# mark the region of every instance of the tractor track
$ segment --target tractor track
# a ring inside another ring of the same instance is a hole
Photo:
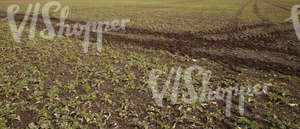
[[[190,45],[186,43],[181,42],[183,43],[176,42],[178,43],[172,43],[160,42],[157,40],[143,40],[133,39],[129,40],[126,38],[120,36],[104,35],[105,36],[107,40],[131,44],[144,47],[145,48],[149,49],[166,50],[175,53],[187,55],[196,58],[200,58],[202,57],[207,58],[224,65],[237,72],[236,68],[242,67],[243,68],[251,68],[255,69],[269,72],[274,71],[278,72],[282,74],[292,75],[299,76],[300,78],[300,69],[299,67],[295,67],[283,64],[284,63],[269,62],[257,59],[249,58],[243,58],[235,57],[231,55],[219,55],[207,52],[208,51],[203,51],[200,49],[206,49],[197,47],[195,48],[195,45]]]
[[[240,30],[238,25],[240,20],[240,18],[242,15],[245,9],[252,1],[253,0],[248,0],[245,4],[241,6],[241,8],[237,11],[235,16],[234,16],[232,24],[226,25],[228,26],[223,29],[230,30],[235,32],[239,30]]]
[[[267,0],[263,0],[263,2],[274,7],[276,7],[285,11],[290,11],[290,9],[277,4],[275,4]]]
[[[237,11],[235,16],[234,17],[234,21],[237,22],[238,22],[239,19],[240,21],[239,17],[241,17],[245,8],[252,2],[252,0],[248,0],[243,6],[242,4],[242,7]]]
[[[258,8],[257,3],[258,0],[255,0],[255,3],[253,5],[253,11],[256,16],[260,19],[263,21],[261,22],[267,23],[274,24],[271,22],[261,14]]]
[[[286,34],[294,32],[292,28],[284,29],[278,29],[275,25],[268,23],[263,23],[261,24],[257,24],[240,26],[236,29],[226,30],[227,29],[212,30],[208,32],[203,31],[196,34],[188,33],[178,33],[156,32],[146,30],[127,27],[125,31],[117,32],[124,35],[132,34],[157,35],[166,37],[172,39],[171,41],[163,41],[154,39],[152,40],[148,40],[129,38],[125,36],[116,35],[108,33],[103,33],[103,38],[109,41],[113,41],[121,43],[125,43],[142,47],[149,49],[158,49],[180,54],[187,55],[194,58],[200,58],[204,57],[224,65],[225,66],[234,71],[239,71],[238,68],[248,68],[270,72],[273,71],[287,75],[292,75],[300,77],[300,69],[299,65],[289,64],[282,62],[274,61],[271,59],[267,61],[260,59],[260,56],[254,56],[250,58],[245,57],[241,57],[231,54],[225,52],[221,53],[212,53],[209,51],[205,51],[205,49],[225,49],[227,52],[234,48],[240,48],[246,50],[252,50],[251,54],[255,55],[256,51],[262,52],[267,51],[271,53],[283,54],[283,61],[286,55],[300,57],[300,47],[290,46],[288,50],[275,47],[271,44],[285,37]],[[262,33],[246,35],[241,32],[251,29],[264,28],[266,27],[276,27],[268,32],[262,32]],[[226,38],[219,38],[223,36],[210,36],[210,34],[222,34],[226,37],[227,33],[231,33],[232,36],[228,36]],[[44,27],[43,22],[41,17],[39,17],[37,23],[39,28]],[[16,21],[21,22],[24,16],[23,14],[18,14],[16,17]],[[82,21],[65,20],[67,24],[76,23],[85,23]],[[92,41],[96,41],[96,33],[91,33]],[[59,19],[55,18],[51,18],[52,22],[58,23]],[[243,51],[239,51],[239,53],[243,53]],[[285,26],[285,23],[281,24]]]

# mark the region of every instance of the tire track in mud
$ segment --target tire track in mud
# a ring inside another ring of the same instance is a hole
[[[283,2],[287,2],[284,0],[269,0],[271,1],[277,3],[275,4],[280,4],[282,6],[286,6],[284,7],[288,9],[292,7],[293,6],[286,3],[281,3]]]
[[[255,3],[253,5],[253,11],[256,16],[260,19],[263,21],[261,22],[269,23],[274,24],[272,23],[266,18],[262,15],[261,14],[258,8],[257,3],[258,0],[255,0]]]
[[[253,35],[249,37],[244,38],[238,37],[235,39],[231,39],[217,40],[213,39],[211,40],[203,38],[203,36],[199,35],[196,36],[190,33],[184,35],[187,40],[177,39],[173,41],[168,42],[159,40],[148,40],[132,39],[125,37],[104,33],[103,36],[105,40],[131,44],[135,45],[149,49],[156,49],[165,50],[170,52],[175,53],[186,55],[196,58],[200,58],[204,57],[224,65],[234,71],[238,71],[237,68],[251,68],[268,72],[275,71],[279,73],[290,75],[294,75],[300,77],[300,68],[297,66],[292,66],[281,63],[269,61],[263,61],[258,59],[248,58],[242,58],[230,55],[221,55],[210,53],[205,51],[201,51],[201,49],[210,48],[226,48],[229,50],[236,47],[246,49],[286,53],[286,54],[300,56],[300,51],[296,48],[287,51],[282,49],[271,47],[267,44],[263,43],[264,44],[257,43],[257,41],[269,42],[275,40],[270,40],[267,36],[269,35],[274,36],[275,39],[281,36],[281,33],[285,32],[289,32],[291,30],[279,30],[275,31],[271,31],[265,35]],[[39,28],[43,27],[43,21],[39,16],[37,23]],[[22,22],[22,14],[18,14],[16,18],[18,22]],[[91,33],[92,41],[96,41],[96,33]],[[75,23],[75,21],[70,20],[66,20],[66,24]],[[55,18],[50,18],[55,22],[59,23],[59,19]],[[167,37],[174,38],[173,36],[180,36],[176,33]],[[79,21],[76,23],[83,23],[85,22]],[[262,27],[266,27],[263,24]],[[59,28],[57,26],[56,30]],[[159,32],[156,34],[160,34]]]
[[[249,0],[243,5],[242,6],[238,11],[237,10],[235,17],[234,15],[234,19],[237,23],[239,19],[240,21],[239,17],[241,17],[244,10],[252,1],[253,0]]]
[[[207,58],[224,65],[235,71],[238,71],[237,68],[251,68],[255,69],[269,72],[274,71],[278,72],[282,74],[292,75],[299,76],[300,78],[300,68],[298,67],[295,68],[291,66],[279,63],[273,62],[262,61],[262,60],[250,58],[244,58],[234,57],[230,55],[218,55],[203,51],[200,50],[200,49],[196,51],[190,48],[198,48],[198,47],[194,45],[190,45],[187,43],[182,43],[178,42],[174,43],[169,43],[163,42],[163,43],[158,40],[151,40],[149,41],[145,40],[141,40],[135,39],[129,40],[126,38],[119,36],[105,35],[103,36],[107,38],[107,40],[125,43],[131,44],[143,47],[143,48],[161,50],[165,50],[174,53],[186,55],[196,58],[203,58],[201,57]]]
[[[226,26],[225,27],[224,29],[226,30],[230,30],[231,32],[235,32],[239,31],[239,26],[238,28],[239,24],[240,18],[242,15],[245,9],[252,1],[253,0],[249,0],[243,5],[242,6],[236,13],[236,14],[233,19],[232,23]],[[232,39],[235,37],[234,34],[235,33],[227,33],[227,34],[231,40]]]
[[[235,16],[234,17],[233,21],[233,25],[229,25],[227,29],[233,29],[234,32],[235,30],[235,32],[240,30],[238,25],[240,20],[241,15],[242,16],[245,9],[252,1],[253,0],[249,0],[243,5],[242,6],[238,11],[237,11]]]
[[[244,30],[248,28],[252,28],[254,27],[255,29],[255,25],[253,26],[249,25],[249,26],[240,27],[238,26],[240,19],[240,18],[242,15],[245,9],[252,1],[253,0],[249,0],[239,8],[236,13],[232,20],[232,23],[229,24],[223,27],[224,28],[216,29],[204,32],[198,32],[203,35],[212,34],[222,34],[227,33],[227,34],[231,32],[235,32]]]
[[[232,20],[232,23],[230,23],[222,28],[218,29],[211,30],[207,32],[199,32],[203,35],[216,34],[228,34],[232,39],[233,35],[229,32],[235,32],[244,30],[249,27],[241,28],[238,26],[240,19],[240,18],[242,15],[245,9],[252,1],[253,0],[249,0],[239,8],[236,13]]]
[[[238,33],[246,30],[260,28],[264,28],[275,27],[276,25],[269,23],[259,23],[257,24],[248,24],[236,27],[238,28],[236,29],[234,29],[226,27],[213,30],[205,31],[200,31],[193,33],[188,31],[184,32],[177,33],[175,32],[166,32],[152,31],[145,29],[136,28],[132,27],[126,27],[126,30],[124,31],[119,31],[120,33],[129,34],[142,34],[147,35],[162,36],[166,38],[172,38],[178,40],[201,40],[205,39],[205,41],[209,41],[214,42],[214,40],[209,40],[202,37],[207,35],[214,34],[221,34],[234,33]],[[66,18],[65,23],[77,23],[84,24],[87,22],[83,21],[76,21],[68,19],[67,20]],[[20,20],[22,20],[22,16],[23,18],[24,14],[16,14],[16,17],[17,21]],[[58,20],[60,19],[51,17],[50,20],[52,20],[56,22],[56,23],[60,21]],[[262,34],[257,37],[264,37],[264,35],[268,34],[267,32],[266,34]],[[290,23],[280,23],[280,25],[287,25]],[[0,16],[4,14],[6,15],[6,13],[4,12],[0,12]],[[252,36],[248,36],[249,38],[258,36],[256,35]],[[292,29],[292,28],[288,30],[285,32],[290,32]],[[272,33],[270,34],[275,34],[276,32]]]
[[[290,9],[277,4],[275,4],[267,0],[263,0],[263,2],[274,7],[276,7],[286,11],[290,11]]]
[[[249,24],[240,26],[238,25],[239,23],[240,17],[242,16],[243,12],[245,9],[253,0],[249,0],[239,8],[232,20],[232,23],[225,26],[221,28],[213,29],[205,31],[199,31],[194,33],[186,31],[186,32],[179,33],[165,32],[150,31],[145,29],[129,28],[127,28],[125,32],[122,33],[133,34],[147,34],[152,35],[163,36],[167,38],[182,37],[183,40],[187,40],[196,39],[202,36],[213,34],[230,34],[234,32],[235,33],[244,31],[248,29],[253,29],[263,27],[267,27],[276,26],[272,23],[267,23]],[[283,24],[287,24],[285,23],[280,23]]]

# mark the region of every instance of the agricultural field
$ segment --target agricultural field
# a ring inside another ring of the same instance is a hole
[[[34,40],[28,36],[33,33],[30,25],[35,16],[31,15],[18,43],[15,38],[9,23],[7,9],[12,5],[19,5],[20,9],[14,18],[18,26],[22,24],[29,4],[40,3],[41,8],[52,0],[0,0],[0,128],[58,128],[67,129],[71,128],[130,129],[183,129],[187,128],[196,129],[206,128],[227,129],[265,128],[276,129],[300,129],[300,41],[297,37],[292,20],[287,20],[291,15],[291,10],[294,5],[300,5],[300,0],[59,0],[60,5],[69,7],[70,11],[65,23],[71,24],[101,21],[105,27],[113,20],[130,19],[122,29],[102,33],[103,42],[100,54],[97,50],[98,33],[90,32],[90,44],[87,52],[83,51],[85,39],[84,34],[73,36],[64,35],[46,39],[39,34],[47,27],[42,16],[42,10],[38,11],[37,23]],[[186,93],[191,94],[185,78],[188,70],[192,66],[199,66],[204,71],[212,71],[206,84],[214,94],[217,89],[249,87],[243,92],[244,96],[238,95],[237,91],[231,92],[224,91],[225,97],[221,99],[209,99],[209,93],[200,101],[204,90],[203,86],[208,74],[200,74],[192,73],[191,83],[198,97],[196,102],[188,103],[183,99]],[[158,90],[162,91],[165,85],[170,85],[162,99],[162,106],[156,100],[151,81],[153,70],[160,70],[162,74],[157,78]],[[54,25],[60,23],[61,13],[52,7],[49,18]],[[270,84],[267,88],[262,90],[261,94],[254,94],[248,90],[254,87],[262,89],[266,84]],[[177,102],[173,103],[173,94],[175,86],[179,86]],[[232,102],[228,103],[228,94],[232,94]],[[60,28],[56,26],[53,31],[58,32]],[[168,79],[174,70],[174,78]],[[243,100],[243,107],[241,111],[241,100]],[[228,113],[228,104],[230,109]]]

